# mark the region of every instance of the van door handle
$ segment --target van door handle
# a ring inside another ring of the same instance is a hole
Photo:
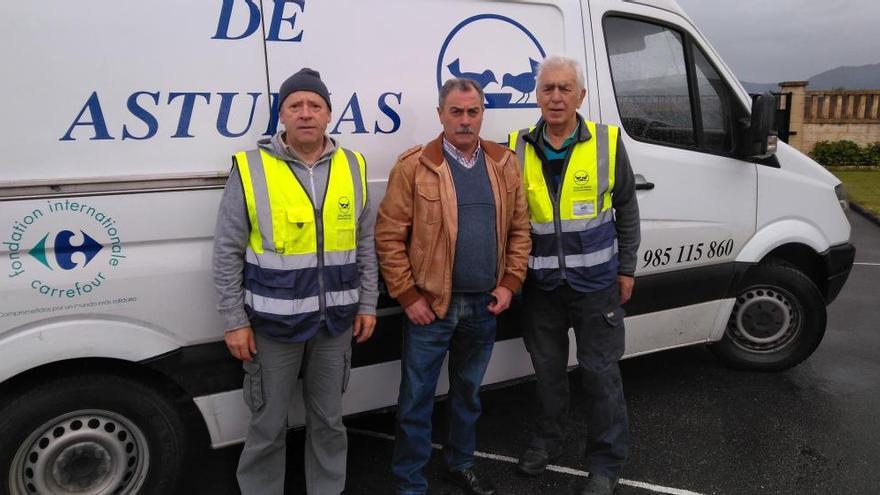
[[[655,184],[647,181],[643,175],[639,174],[635,174],[636,185],[635,188],[637,190],[651,190],[655,188]]]

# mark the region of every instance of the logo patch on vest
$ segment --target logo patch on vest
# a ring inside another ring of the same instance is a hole
[[[586,170],[581,169],[574,172],[572,176],[573,180],[573,191],[580,192],[593,190],[593,187],[590,183],[590,176]]]
[[[352,216],[351,207],[351,199],[346,196],[339,196],[337,203],[338,207],[337,214],[337,220],[350,220]]]

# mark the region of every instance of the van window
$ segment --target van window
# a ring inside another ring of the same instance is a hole
[[[681,33],[669,27],[640,20],[610,16],[604,19],[605,37],[615,94],[622,125],[630,136],[638,140],[729,155],[733,150],[733,117],[731,113],[733,96],[729,88],[701,50]]]
[[[694,53],[700,105],[700,113],[702,118],[703,146],[706,150],[723,153],[733,152],[732,125],[732,117],[730,113],[732,106],[732,95],[729,88],[715,69],[709,62],[701,50],[695,47]]]

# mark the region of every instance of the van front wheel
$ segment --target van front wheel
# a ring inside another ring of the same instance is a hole
[[[177,412],[167,398],[143,384],[113,375],[82,375],[62,378],[33,387],[7,401],[0,409],[0,479],[8,480],[0,489],[0,493],[14,495],[51,494],[160,494],[173,493],[186,447],[185,430]]]
[[[754,266],[744,280],[743,288],[738,294],[722,340],[709,348],[726,364],[735,368],[768,371],[779,371],[793,367],[811,355],[823,338],[826,324],[825,301],[815,284],[802,272],[792,265],[779,261],[771,261]]]

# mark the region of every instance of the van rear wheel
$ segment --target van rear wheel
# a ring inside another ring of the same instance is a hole
[[[7,401],[0,409],[0,478],[9,480],[0,489],[0,493],[15,495],[51,494],[162,494],[173,493],[184,457],[186,437],[182,421],[170,401],[151,388],[137,382],[113,375],[81,375],[58,379],[30,389]]]
[[[743,288],[738,294],[722,340],[709,348],[726,364],[735,368],[766,371],[779,371],[793,367],[811,355],[823,338],[826,324],[825,301],[816,285],[801,271],[788,263],[773,260],[757,265],[750,270],[743,283]]]

